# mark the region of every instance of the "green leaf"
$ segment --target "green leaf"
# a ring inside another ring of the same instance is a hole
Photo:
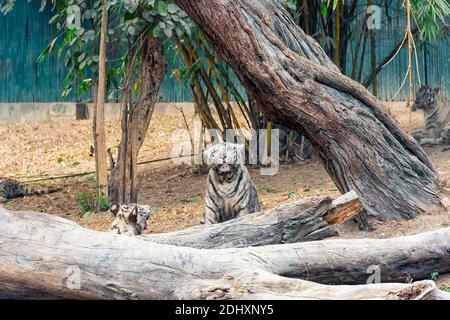
[[[135,27],[130,25],[127,30],[130,35],[133,36],[135,35],[136,31]]]
[[[59,14],[55,14],[49,21],[49,22],[47,23],[52,24],[61,16]]]
[[[87,54],[83,53],[81,54],[80,54],[77,60],[80,64],[84,59],[86,56],[86,55]]]
[[[323,20],[327,20],[328,10],[327,5],[324,3],[323,2],[321,9],[323,18],[325,19]]]
[[[55,46],[57,39],[58,38],[54,38],[51,42],[40,54],[37,59],[37,62],[42,62],[48,54],[52,52]]]
[[[165,37],[171,38],[173,34],[173,29],[169,27],[168,28],[164,28],[164,34],[167,36]]]
[[[84,213],[83,216],[84,218],[88,218],[92,216],[93,214],[93,212],[92,211],[88,211]]]
[[[164,17],[168,15],[168,7],[166,3],[167,2],[159,1],[157,6],[158,12],[160,15]]]
[[[161,38],[164,34],[164,30],[158,26],[157,26],[153,29],[153,33],[154,37],[159,38]]]
[[[171,14],[172,14],[176,13],[179,9],[179,7],[175,4],[170,3],[170,4],[167,5],[168,12]]]

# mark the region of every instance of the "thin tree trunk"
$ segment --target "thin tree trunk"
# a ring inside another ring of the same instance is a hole
[[[123,110],[122,121],[122,136],[118,152],[119,154],[117,164],[113,170],[109,181],[110,191],[110,201],[122,203],[136,202],[138,194],[137,167],[137,158],[141,147],[148,129],[158,96],[159,90],[167,70],[167,63],[164,57],[162,41],[149,34],[143,38],[141,48],[141,62],[140,91],[138,100],[134,104],[130,93],[124,92],[125,95],[122,108],[127,108]]]
[[[131,123],[130,134],[131,138],[130,145],[130,155],[131,153],[130,162],[130,197],[129,201],[132,203],[138,203],[138,183],[137,168],[138,146],[138,133],[136,123],[138,121],[134,121],[133,114],[130,122]]]
[[[423,59],[424,73],[424,77],[425,85],[428,85],[428,67],[429,69],[428,62],[428,58],[427,47],[428,47],[426,42],[424,42],[423,47]]]
[[[105,93],[106,79],[106,38],[108,22],[107,23],[108,15],[107,0],[102,0],[102,10],[101,29],[99,55],[99,73],[98,90],[96,108],[96,113],[95,128],[96,132],[95,137],[96,142],[95,145],[95,154],[97,174],[97,201],[99,202],[101,198],[106,199],[108,198],[108,187],[107,176],[108,172],[107,163],[107,152],[105,128],[105,99],[106,91]],[[97,210],[101,209],[97,203]]]
[[[197,24],[213,46],[234,69],[240,80],[252,97],[257,99],[262,111],[272,122],[282,124],[293,130],[304,133],[315,147],[325,167],[342,194],[354,189],[361,198],[368,213],[380,219],[394,219],[411,218],[421,212],[443,208],[438,196],[436,184],[438,177],[429,158],[414,139],[405,132],[384,106],[362,86],[342,75],[316,42],[301,30],[277,1],[261,0],[176,0]]]
[[[413,89],[413,83],[412,72],[413,74],[412,58],[413,42],[411,28],[411,4],[410,0],[406,0],[407,20],[407,26],[406,30],[408,41],[408,78],[409,82],[408,89],[408,100],[407,105],[409,121],[408,124],[408,132],[411,132],[412,128],[412,114],[413,94],[414,96]]]
[[[377,66],[376,49],[376,47],[375,34],[373,29],[369,29],[368,32],[369,32],[370,52],[371,73],[374,74]],[[378,77],[374,76],[371,82],[372,92],[374,96],[378,96],[378,83],[377,78]],[[372,0],[368,0],[367,2],[367,6],[369,7],[373,4]]]
[[[311,31],[310,27],[311,23],[310,18],[310,9],[308,4],[308,0],[303,0],[303,4],[304,20],[305,32],[310,35],[311,35]],[[298,2],[300,2],[299,0]]]
[[[365,33],[365,29],[363,29],[359,37],[355,51],[352,61],[351,78],[355,80],[356,80],[356,74],[358,63],[357,65],[360,50],[361,49],[361,45],[363,42],[363,38]]]
[[[340,21],[341,23],[341,17],[340,13],[341,9],[341,1],[337,0],[337,4],[334,15],[335,15],[334,24],[335,29],[334,36],[334,60],[333,60],[335,65],[339,66],[340,59],[340,55],[341,31],[341,26]]]
[[[341,3],[341,10],[340,33],[341,38],[340,43],[339,64],[341,69],[344,74],[346,74],[347,60],[348,54],[348,48],[349,42],[352,36],[350,30],[351,23],[355,17],[356,7],[357,9],[358,0],[352,0],[352,2],[348,2],[346,1]]]
[[[367,42],[368,34],[368,30],[366,29],[367,30],[364,34],[363,49],[361,56],[359,71],[357,79],[358,82],[361,82],[363,72],[364,68],[365,59],[366,55]],[[371,82],[366,86],[367,87],[369,86]]]
[[[29,212],[10,212],[0,208],[0,298],[31,298],[128,299],[268,299],[280,298],[321,299],[449,299],[449,295],[437,289],[434,282],[429,281],[412,284],[390,283],[350,286],[316,284],[311,280],[326,283],[365,283],[374,276],[374,281],[404,281],[409,275],[417,279],[428,275],[435,268],[443,273],[450,271],[450,257],[447,252],[449,246],[450,228],[401,238],[377,240],[363,239],[335,240],[235,249],[217,249],[205,250],[152,243],[138,238],[99,232],[84,229],[75,223],[59,217]]]
[[[91,145],[91,153],[94,157],[95,163],[96,185],[96,192],[97,200],[99,196],[98,179],[97,177],[98,173],[98,164],[97,151],[96,151],[98,147],[97,142],[98,141],[97,136],[97,105],[98,83],[98,76],[95,82],[94,80],[93,88],[92,86],[93,109],[92,126],[93,148],[93,150]]]

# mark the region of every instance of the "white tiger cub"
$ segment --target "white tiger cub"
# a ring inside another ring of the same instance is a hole
[[[152,214],[150,206],[146,205],[132,204],[122,205],[116,204],[112,204],[110,208],[111,213],[114,215],[115,219],[110,227],[109,232],[119,234],[131,236],[140,235],[147,227],[147,220],[151,218]]]
[[[213,145],[204,152],[205,159],[210,168],[208,174],[204,216],[201,223],[206,224],[212,224],[219,223],[252,213],[259,212],[261,209],[257,190],[244,164],[244,145],[226,143]]]

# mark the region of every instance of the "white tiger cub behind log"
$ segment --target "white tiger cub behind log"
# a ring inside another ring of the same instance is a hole
[[[111,205],[110,210],[115,218],[110,227],[109,232],[117,234],[127,235],[130,236],[141,235],[143,230],[147,228],[148,221],[152,216],[152,212],[150,206],[146,205],[135,204],[131,204],[121,205],[115,203]]]
[[[245,150],[243,145],[227,143],[213,145],[204,152],[205,161],[210,167],[207,180],[207,185],[204,216],[201,223],[208,224],[215,224],[260,211],[261,209],[257,190],[244,164],[244,154]]]

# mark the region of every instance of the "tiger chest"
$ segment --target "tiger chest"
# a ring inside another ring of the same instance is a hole
[[[226,215],[233,216],[234,214],[234,210],[237,199],[236,194],[234,191],[236,186],[235,187],[235,183],[231,183],[229,184],[224,184],[219,187],[218,188],[218,193],[219,199],[216,199],[220,210],[221,211]]]
[[[226,198],[224,201],[224,207],[223,209],[225,214],[229,215],[233,215],[234,214],[234,210],[233,208],[235,203],[234,203],[233,199]]]

